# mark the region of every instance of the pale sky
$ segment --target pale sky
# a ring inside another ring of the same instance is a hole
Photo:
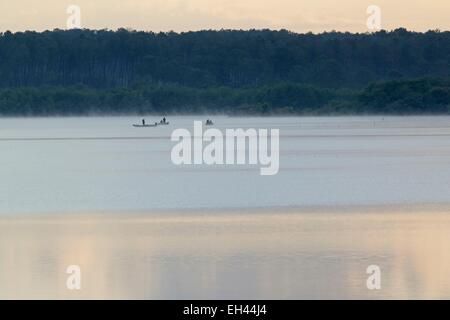
[[[148,31],[184,31],[206,29],[246,29],[255,28],[286,29],[301,33],[312,31],[317,32],[336,30],[340,31],[363,32],[368,31],[366,24],[368,16],[366,12],[369,5],[378,5],[381,10],[381,24],[383,29],[391,30],[400,27],[418,31],[433,29],[450,30],[450,0],[12,0],[0,0],[0,32],[10,31],[66,29],[68,16],[66,12],[68,6],[74,4],[81,8],[81,27],[93,29],[115,29],[122,27]]]

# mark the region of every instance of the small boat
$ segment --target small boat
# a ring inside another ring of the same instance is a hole
[[[169,122],[162,122],[162,121],[157,125],[168,125],[171,123]]]
[[[213,121],[211,120],[207,120],[205,124],[206,126],[210,126],[214,125]]]
[[[146,124],[144,125],[140,124],[142,125],[137,124],[133,124],[133,127],[140,128],[152,127],[156,127],[159,125],[156,123],[154,124]]]

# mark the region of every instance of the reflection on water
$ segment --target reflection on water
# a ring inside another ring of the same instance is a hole
[[[232,213],[120,215],[23,218],[1,218],[0,223],[0,298],[65,298],[208,299],[229,299],[372,298],[450,298],[450,210],[424,210],[412,212],[388,211],[381,207],[373,209],[355,209],[345,212],[260,212]],[[82,291],[67,291],[66,286],[66,266],[75,264],[82,267]],[[380,265],[382,272],[382,291],[370,291],[366,289],[366,267],[372,264]]]

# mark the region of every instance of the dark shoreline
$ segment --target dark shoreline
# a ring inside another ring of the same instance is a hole
[[[130,88],[96,89],[80,86],[42,86],[38,87],[0,88],[0,116],[52,116],[113,115],[168,115],[223,114],[231,116],[287,116],[291,115],[304,116],[375,115],[429,115],[450,114],[450,78],[422,78],[420,79],[387,81],[372,84],[360,90],[320,88],[298,83],[281,83],[268,86],[239,88],[219,87],[194,88],[171,84],[163,85],[146,85]]]

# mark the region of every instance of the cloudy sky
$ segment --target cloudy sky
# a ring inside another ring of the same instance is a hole
[[[81,9],[81,22],[83,28],[100,29],[105,28],[114,29],[121,27],[150,31],[183,31],[205,29],[243,29],[256,28],[287,29],[298,32],[318,32],[334,30],[358,32],[367,32],[366,21],[368,17],[366,10],[372,4],[380,6],[382,15],[382,28],[389,29],[400,27],[420,31],[432,29],[450,30],[450,0],[276,0],[74,0],[2,0],[0,4],[0,31],[42,30],[58,28],[62,29],[66,28],[68,15],[66,11],[69,5],[78,5]]]

